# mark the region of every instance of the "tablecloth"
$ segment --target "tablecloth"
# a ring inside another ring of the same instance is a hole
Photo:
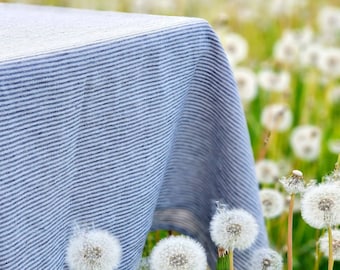
[[[225,54],[211,26],[204,20],[196,18],[172,17],[9,4],[0,4],[0,248],[0,270],[67,269],[65,262],[65,251],[75,226],[88,226],[109,231],[118,237],[122,245],[123,253],[120,269],[136,269],[149,230],[172,229],[190,235],[201,242],[209,254],[210,268],[215,269],[216,249],[209,236],[209,224],[216,200],[235,208],[244,208],[255,216],[261,228],[260,234],[252,249],[235,253],[237,269],[247,269],[239,261],[246,261],[255,248],[268,245],[258,195],[258,186],[254,176],[253,159],[246,123],[233,76]]]

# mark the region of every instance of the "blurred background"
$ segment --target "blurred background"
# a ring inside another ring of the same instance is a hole
[[[321,182],[327,180],[327,176],[332,173],[340,151],[340,0],[335,0],[34,0],[30,1],[1,1],[6,2],[24,3],[104,10],[182,16],[200,17],[206,19],[216,32],[225,50],[235,76],[247,121],[256,164],[255,168],[260,188],[270,188],[281,192],[282,196],[287,197],[278,180],[282,176],[287,176],[294,168],[303,171],[306,182]],[[297,197],[294,224],[294,269],[326,269],[327,259],[318,248],[318,239],[323,232],[310,227],[302,220]],[[286,237],[287,207],[278,216],[265,218],[272,247],[285,257],[286,247]],[[159,235],[150,234],[144,256],[146,256]],[[340,263],[336,262],[333,269],[340,269]]]

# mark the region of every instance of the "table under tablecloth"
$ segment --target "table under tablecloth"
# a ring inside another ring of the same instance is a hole
[[[245,119],[231,70],[224,52],[211,26],[203,19],[106,12],[10,4],[0,4],[0,270],[66,269],[65,251],[75,227],[82,226],[106,230],[117,236],[122,244],[123,256],[120,269],[136,269],[149,231],[159,229],[176,230],[198,239],[208,251],[211,269],[215,269],[216,249],[209,236],[209,224],[216,201],[222,201],[234,208],[242,208],[254,214],[262,231],[253,247],[243,252],[236,251],[236,266],[238,270],[247,269],[241,261],[246,261],[256,247],[268,245],[258,195],[258,185],[254,176],[253,158]]]

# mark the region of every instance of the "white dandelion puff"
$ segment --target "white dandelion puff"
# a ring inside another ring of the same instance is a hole
[[[340,224],[340,186],[333,183],[323,183],[318,185],[315,185],[307,189],[303,196],[301,200],[301,214],[306,223],[315,228],[319,229],[331,226]]]
[[[334,78],[336,78],[340,76],[340,50],[339,48],[331,47],[327,47],[329,48],[324,48],[320,55],[320,57],[318,63],[318,67],[324,74],[325,75]]]
[[[285,30],[281,38],[275,43],[273,53],[276,60],[281,63],[286,64],[293,64],[299,60],[300,54],[312,42],[314,35],[313,31],[310,27],[306,27],[298,30],[293,30],[289,29]]]
[[[304,67],[309,67],[313,68],[317,67],[320,60],[321,55],[324,48],[322,45],[315,43],[310,43],[312,44],[308,44],[305,49],[301,51],[299,59],[300,59],[300,64]]]
[[[255,163],[255,167],[256,177],[259,183],[270,184],[270,183],[274,183],[279,177],[279,168],[276,162],[273,161],[268,159],[264,159],[260,160]]]
[[[333,259],[339,261],[340,261],[340,230],[338,229],[334,229],[333,231],[332,229],[332,234],[333,242],[332,240],[333,254]],[[329,242],[328,233],[325,233],[319,240],[320,248],[321,252],[326,256],[328,257],[329,255]]]
[[[245,38],[240,35],[236,33],[227,33],[222,40],[222,43],[226,52],[229,61],[232,66],[236,65],[240,62],[246,59],[248,55],[248,44]]]
[[[258,225],[255,219],[251,214],[246,211],[242,209],[236,209],[228,210],[225,208],[220,208],[214,215],[210,223],[210,232],[211,238],[218,248],[222,248],[225,250],[232,250],[236,249],[243,250],[249,248],[255,241],[257,237],[259,230]]]
[[[286,71],[276,72],[270,69],[262,69],[258,74],[258,82],[262,89],[266,91],[281,92],[289,91],[291,78],[289,73]]]
[[[284,197],[279,191],[272,189],[266,188],[264,188],[260,190],[260,199],[262,207],[264,217],[269,218],[273,218],[277,217],[283,213],[285,205],[285,201]]]
[[[303,160],[311,161],[317,159],[320,153],[321,147],[321,132],[320,128],[316,126],[306,125],[302,125],[295,128],[292,132],[290,139],[290,143],[294,153],[297,157]]]
[[[293,42],[298,46],[299,50],[302,50],[313,41],[314,35],[312,28],[308,26],[304,27],[304,28],[296,30],[289,29],[285,30],[282,36],[282,40],[289,40]]]
[[[252,101],[257,95],[257,81],[255,73],[250,69],[249,68],[241,67],[236,67],[234,70],[234,75],[238,88],[241,100],[248,103]]]
[[[284,104],[271,104],[273,105],[269,105],[264,108],[261,114],[261,122],[264,127],[270,131],[276,131],[281,132],[285,131],[290,128],[290,127],[292,123],[293,115],[289,107]]]
[[[103,230],[93,230],[89,231],[81,231],[77,233],[74,237],[70,239],[69,245],[67,249],[67,254],[66,261],[70,269],[71,270],[110,270],[117,269],[120,263],[122,252],[119,240],[108,232]]]
[[[274,59],[281,63],[286,64],[293,64],[298,60],[299,52],[299,44],[294,41],[293,39],[289,38],[285,38],[279,40],[275,43],[273,52],[274,56]]]
[[[335,34],[340,31],[340,9],[332,6],[325,6],[320,9],[317,19],[319,28],[319,30],[323,33],[328,35],[331,34]]]
[[[303,174],[301,171],[297,170],[293,170],[290,176],[286,177],[281,177],[279,181],[280,181],[287,193],[291,194],[295,194],[303,192],[305,190],[305,186],[304,181]]]
[[[205,251],[201,244],[191,238],[186,236],[181,235],[179,236],[172,236],[163,239],[159,241],[153,249],[150,255],[149,259],[150,265],[152,270],[187,270],[191,269],[200,270],[206,270],[207,266],[207,259]]]
[[[262,249],[255,250],[255,251],[252,256],[250,263],[250,268],[248,269],[259,270],[282,270],[283,268],[283,262],[282,257],[279,253],[272,249],[268,248],[260,248]]]

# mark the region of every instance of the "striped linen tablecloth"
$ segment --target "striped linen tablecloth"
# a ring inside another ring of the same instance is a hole
[[[260,235],[252,248],[244,252],[236,252],[236,266],[238,270],[246,269],[245,263],[254,249],[267,244],[253,166],[253,159],[244,115],[226,55],[210,25],[202,19],[107,12],[8,4],[0,4],[0,270],[68,269],[65,260],[65,251],[76,226],[90,226],[97,229],[107,230],[119,238],[123,251],[120,269],[136,269],[149,231],[159,229],[175,230],[198,239],[208,251],[211,269],[215,269],[216,247],[210,240],[209,225],[215,201],[223,201],[231,207],[246,209],[256,217],[261,229]]]

